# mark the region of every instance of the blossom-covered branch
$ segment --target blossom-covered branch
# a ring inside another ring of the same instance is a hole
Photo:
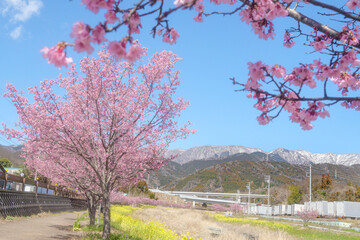
[[[242,90],[251,91],[252,95],[258,102],[255,106],[262,112],[258,119],[261,124],[266,124],[283,110],[290,112],[292,121],[300,123],[303,129],[312,129],[311,122],[320,117],[328,117],[327,107],[340,102],[343,107],[359,110],[359,100],[356,93],[359,89],[358,60],[358,54],[360,50],[359,10],[360,6],[360,0],[323,1],[315,0],[177,0],[173,2],[148,0],[140,0],[128,5],[128,1],[114,0],[82,0],[83,4],[94,13],[105,12],[104,18],[96,27],[80,22],[75,23],[71,35],[75,39],[74,43],[61,42],[55,47],[43,49],[44,57],[57,66],[67,66],[71,60],[64,52],[66,47],[71,46],[78,52],[85,51],[89,53],[93,51],[92,45],[106,42],[105,34],[116,34],[116,30],[123,27],[127,29],[127,35],[118,37],[119,41],[112,41],[107,44],[110,53],[118,59],[124,59],[131,63],[142,56],[140,44],[133,37],[143,31],[150,32],[142,27],[141,22],[143,18],[153,16],[154,23],[150,31],[154,37],[161,36],[163,41],[172,44],[176,43],[180,35],[171,22],[171,16],[178,11],[189,10],[194,12],[194,21],[203,22],[205,17],[239,15],[239,19],[233,21],[243,22],[249,25],[258,37],[265,40],[273,39],[275,35],[275,27],[274,19],[280,18],[284,21],[289,21],[293,25],[284,31],[284,47],[291,48],[298,41],[308,46],[312,53],[318,52],[322,53],[320,60],[318,54],[314,54],[314,61],[300,64],[291,70],[287,70],[279,63],[272,67],[261,62],[249,63],[249,82],[233,81],[242,86]],[[322,96],[306,93],[308,88],[322,89]],[[335,84],[338,88],[340,96],[332,92],[328,95],[330,87]],[[254,75],[254,68],[258,68],[259,76]],[[259,107],[265,103],[266,107]]]

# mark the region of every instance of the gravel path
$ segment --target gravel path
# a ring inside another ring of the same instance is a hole
[[[65,213],[55,214],[46,216],[25,218],[23,219],[11,221],[4,221],[0,222],[0,240],[44,240],[55,239],[76,240],[80,239],[81,233],[79,232],[73,232],[72,229],[73,224],[76,219],[78,214],[80,215],[80,213],[72,212],[67,212]]]

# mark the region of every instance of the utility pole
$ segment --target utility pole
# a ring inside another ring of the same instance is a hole
[[[335,179],[337,179],[337,169],[335,169]]]
[[[311,179],[312,175],[312,166],[310,162],[309,171],[308,173],[307,171],[307,177],[309,177],[309,199],[310,207],[311,209],[312,194],[311,183],[312,183]]]
[[[247,186],[246,186],[249,191],[248,194],[248,214],[250,214],[250,197],[251,189],[250,191],[251,182],[248,182]]]
[[[268,204],[270,207],[270,183],[271,179],[270,175],[265,175],[265,182],[269,183],[268,184]]]

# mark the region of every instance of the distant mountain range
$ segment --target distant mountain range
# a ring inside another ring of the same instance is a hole
[[[227,146],[217,146],[205,145],[207,146],[194,147],[187,150],[181,149],[176,149],[170,150],[166,153],[166,157],[177,156],[173,161],[180,164],[184,164],[191,161],[198,160],[206,161],[209,160],[220,160],[239,153],[246,153],[248,154],[257,152],[266,154],[274,160],[285,161],[291,164],[302,165],[311,163],[315,164],[330,163],[328,164],[351,166],[351,165],[360,164],[360,154],[345,154],[323,153],[313,153],[303,150],[288,150],[281,147],[270,152],[266,152],[258,148],[249,148],[242,146],[235,146],[231,145]]]
[[[303,151],[289,151],[282,149],[278,149],[270,153],[266,153],[262,151],[255,151],[251,153],[239,153],[224,157],[228,154],[226,151],[232,151],[235,147],[226,148],[225,154],[219,150],[219,147],[213,149],[213,155],[203,152],[205,147],[206,149],[212,146],[205,146],[200,148],[198,156],[211,156],[207,159],[193,160],[182,164],[171,161],[155,173],[151,174],[149,183],[150,187],[159,187],[165,190],[194,191],[207,192],[235,192],[239,190],[242,192],[246,191],[246,184],[251,181],[251,191],[257,193],[266,194],[266,185],[264,178],[265,175],[271,175],[272,201],[277,203],[281,203],[285,202],[290,193],[289,186],[294,185],[300,186],[304,199],[307,200],[308,184],[308,178],[306,173],[309,171],[309,166],[304,164],[310,162],[304,156],[309,157],[310,153]],[[333,199],[334,200],[344,200],[349,199],[350,190],[354,190],[356,185],[360,185],[360,164],[354,164],[350,166],[346,166],[341,164],[321,163],[320,161],[328,160],[322,156],[317,156],[320,163],[316,164],[314,160],[312,161],[312,180],[314,199],[319,200]],[[328,174],[333,181],[333,186],[325,196],[323,191],[315,188],[321,184],[321,174]],[[196,148],[187,153],[193,157],[197,155]],[[336,155],[328,154],[333,160],[336,159]],[[186,158],[182,155],[179,159],[185,162]],[[282,158],[281,156],[287,157],[287,159]]]
[[[19,166],[24,164],[24,159],[20,157],[22,147],[24,146],[22,145],[12,145],[8,146],[0,145],[0,158],[6,158],[10,160],[13,164],[15,166]]]

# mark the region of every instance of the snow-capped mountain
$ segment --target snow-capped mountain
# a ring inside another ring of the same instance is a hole
[[[260,149],[256,148],[249,148],[241,146],[235,146],[231,145],[227,146],[218,146],[204,145],[206,146],[194,147],[187,150],[181,149],[177,149],[169,150],[164,157],[177,156],[173,161],[182,164],[195,160],[221,159],[238,153],[243,153],[264,152]]]
[[[360,164],[360,154],[345,154],[323,153],[313,153],[303,150],[288,150],[283,148],[279,148],[270,152],[270,156],[274,156],[278,155],[279,156],[287,161],[292,164],[307,164],[311,162],[316,164],[327,163],[338,165],[344,165],[348,166],[356,164]]]
[[[360,154],[345,154],[323,153],[313,153],[303,150],[288,150],[283,148],[279,148],[274,150],[270,152],[266,152],[258,148],[249,148],[242,146],[215,146],[208,145],[204,146],[191,148],[187,150],[181,149],[176,149],[170,150],[166,153],[166,157],[177,156],[173,161],[182,164],[195,160],[199,160],[220,159],[236,154],[241,153],[249,153],[259,152],[269,154],[270,159],[283,161],[284,160],[292,164],[297,164],[301,165],[310,163],[311,162],[315,164],[327,163],[339,165],[343,165],[350,166],[356,164],[360,164]]]

